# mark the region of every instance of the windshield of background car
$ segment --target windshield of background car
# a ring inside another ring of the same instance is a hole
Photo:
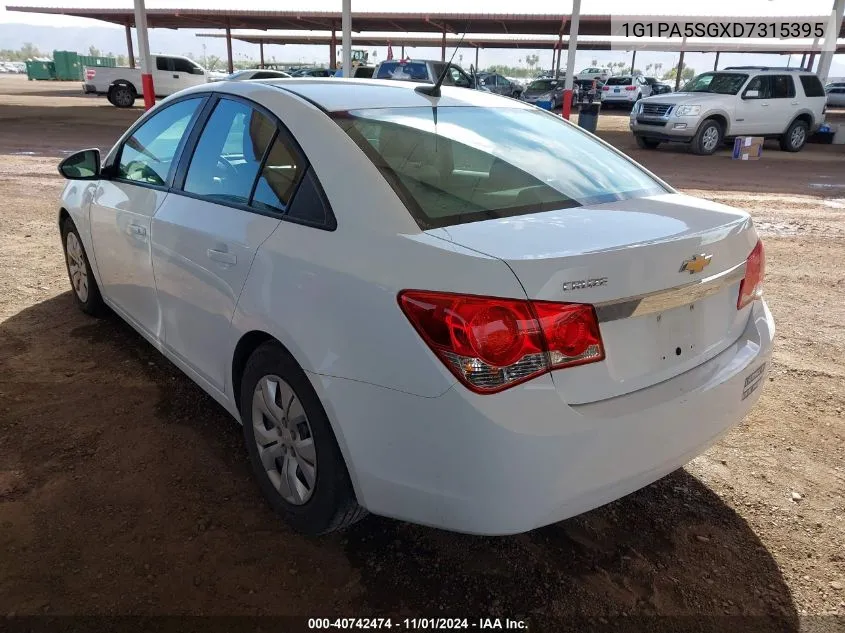
[[[630,160],[559,117],[533,108],[428,107],[356,110],[335,113],[334,118],[371,160],[404,203],[421,228],[432,228],[666,193],[667,189]]]
[[[425,62],[410,62],[402,64],[398,62],[383,62],[380,66],[376,78],[379,79],[388,79],[412,81],[428,81],[429,78]]]
[[[557,82],[553,80],[537,80],[532,82],[528,85],[527,90],[532,92],[539,91],[549,91],[553,89],[557,86]]]
[[[712,73],[704,73],[695,77],[682,88],[681,92],[705,92],[730,95],[736,95],[744,84],[748,78],[748,74],[710,72]]]
[[[605,83],[605,85],[614,86],[631,85],[633,80],[632,77],[610,77]]]

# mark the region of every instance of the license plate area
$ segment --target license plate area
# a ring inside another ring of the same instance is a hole
[[[699,346],[703,343],[707,330],[702,309],[697,309],[696,302],[690,304],[662,312],[651,316],[653,320],[655,362],[662,364],[671,365],[683,362],[687,359],[697,355]]]

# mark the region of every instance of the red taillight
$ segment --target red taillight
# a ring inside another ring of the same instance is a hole
[[[632,91],[636,90],[636,86],[635,86],[631,85],[633,86],[628,86],[624,89],[627,91]]]
[[[479,393],[492,393],[525,381],[554,369],[603,360],[604,352],[594,309],[591,305],[527,301],[426,291],[403,291],[398,297],[401,308],[427,344],[452,372],[469,388]]]
[[[762,241],[759,239],[753,250],[747,258],[745,276],[740,284],[739,293],[737,304],[737,309],[741,309],[753,301],[762,296],[762,287],[765,270],[765,255]]]
[[[610,87],[606,85],[601,89],[604,91],[609,91],[610,89]]]

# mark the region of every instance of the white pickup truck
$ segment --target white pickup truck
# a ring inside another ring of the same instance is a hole
[[[123,108],[131,107],[142,94],[141,69],[124,67],[85,67],[83,89],[85,93],[92,93],[106,96],[111,104]],[[152,74],[156,97],[166,97],[185,88],[204,83],[209,80],[207,71],[192,60],[186,57],[169,55],[151,55]]]

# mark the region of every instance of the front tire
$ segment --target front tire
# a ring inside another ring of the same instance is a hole
[[[61,233],[67,270],[76,304],[84,313],[94,316],[102,316],[108,312],[93,274],[78,231],[72,220],[68,217],[61,223]]]
[[[723,140],[723,133],[721,125],[715,119],[707,119],[699,128],[691,142],[691,149],[694,154],[701,155],[712,155],[719,147]]]
[[[805,121],[801,120],[796,120],[790,126],[784,135],[780,139],[780,146],[783,151],[792,152],[797,152],[801,150],[807,142],[809,127]]]
[[[307,376],[288,352],[278,342],[269,342],[260,346],[248,359],[241,384],[240,405],[244,436],[250,461],[259,486],[271,507],[286,523],[299,532],[310,535],[321,535],[346,527],[366,516],[366,510],[358,505],[347,469],[325,411]]]

